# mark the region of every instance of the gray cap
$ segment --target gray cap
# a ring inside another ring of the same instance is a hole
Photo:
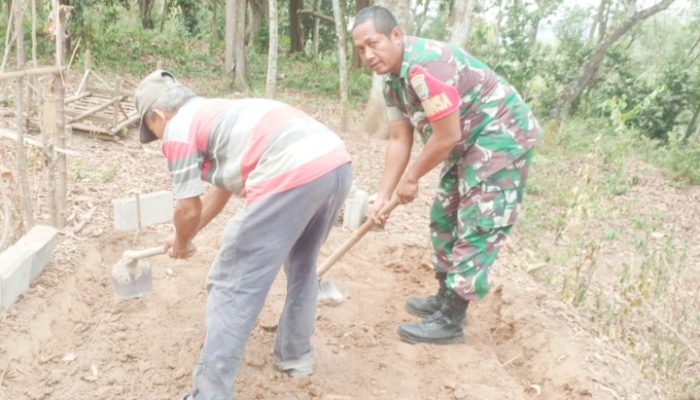
[[[144,118],[146,114],[151,108],[158,98],[169,89],[180,84],[176,82],[172,74],[163,70],[156,70],[143,79],[135,91],[135,101],[136,107],[140,116],[140,143],[148,143],[158,138],[148,128],[144,122]]]

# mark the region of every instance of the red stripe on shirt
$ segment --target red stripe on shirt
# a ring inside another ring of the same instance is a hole
[[[197,151],[188,141],[188,143],[172,141],[165,141],[162,145],[161,150],[164,155],[169,162],[174,162],[185,158],[189,156]]]
[[[189,134],[190,142],[194,137],[194,141],[196,144],[196,149],[202,152],[206,152],[208,147],[208,142],[213,124],[217,116],[228,108],[231,104],[231,100],[221,99],[214,99],[203,102],[199,109],[193,116],[190,126]]]
[[[285,106],[269,110],[260,120],[253,129],[250,142],[242,158],[240,169],[242,180],[244,187],[248,176],[257,165],[260,159],[267,148],[270,133],[292,118],[305,117],[309,116],[305,113],[292,107]]]
[[[350,157],[347,151],[343,146],[331,152],[276,177],[246,190],[246,199],[249,204],[259,201],[273,194],[283,192],[310,182],[322,176],[336,168],[346,163],[351,161]]]

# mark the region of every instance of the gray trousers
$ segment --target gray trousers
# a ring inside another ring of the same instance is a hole
[[[273,359],[278,369],[309,374],[313,371],[313,350],[310,340],[314,330],[318,286],[316,267],[319,251],[336,219],[350,188],[352,178],[351,165],[348,163],[309,183],[285,192],[277,194],[242,209],[227,224],[224,231],[222,247],[210,270],[207,283],[208,296],[206,308],[206,335],[203,348],[193,375],[193,389],[186,399],[201,400],[231,400],[233,395],[236,377],[241,365],[247,340],[261,311],[270,288],[282,264],[287,276],[287,296],[278,326],[273,352]]]

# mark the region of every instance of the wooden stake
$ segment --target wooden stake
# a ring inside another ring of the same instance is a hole
[[[46,158],[47,170],[47,183],[48,199],[52,226],[58,227],[58,214],[56,200],[57,199],[56,192],[57,185],[56,180],[56,156],[55,147],[53,143],[56,137],[56,131],[57,126],[53,87],[48,88],[45,86],[41,92],[41,98],[42,102],[41,107],[41,112],[40,127],[42,135],[43,153]]]
[[[32,200],[27,175],[27,164],[24,143],[24,135],[26,127],[24,117],[23,96],[24,98],[24,79],[18,79],[16,83],[16,100],[16,107],[18,135],[17,146],[17,165],[22,195],[24,202],[26,222],[25,228],[28,230],[34,225],[33,220],[33,213]],[[17,69],[21,71],[24,67],[24,49],[22,23],[23,22],[21,4],[18,2],[13,2],[13,8],[15,16],[14,20],[15,24],[16,53]]]
[[[53,90],[54,96],[54,102],[56,110],[56,136],[55,145],[62,148],[66,147],[64,102],[65,98],[65,87],[61,73],[55,73],[54,78]],[[66,212],[67,180],[68,180],[67,169],[67,162],[65,154],[57,154],[56,158],[57,174],[56,204],[58,219],[58,223],[57,227],[61,227],[65,224]],[[64,30],[61,18],[61,7],[58,0],[52,0],[53,11],[55,20],[56,60],[56,67],[62,67],[64,59]]]
[[[55,145],[61,148],[66,148],[64,100],[65,96],[65,89],[62,78],[60,74],[55,74],[53,84],[54,101],[56,113]],[[55,227],[61,227],[65,224],[66,210],[67,180],[67,162],[65,154],[56,153],[56,165],[58,174],[56,196],[56,203],[58,219],[58,225]]]

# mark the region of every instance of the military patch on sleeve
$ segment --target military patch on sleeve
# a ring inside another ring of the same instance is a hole
[[[453,86],[443,82],[437,78],[431,75],[425,67],[418,65],[414,65],[409,71],[409,79],[411,85],[419,99],[429,121],[435,121],[459,109],[461,105],[461,97],[458,90]]]
[[[422,101],[427,99],[430,93],[427,85],[425,79],[425,74],[419,73],[411,77],[410,80],[411,85],[419,98]]]

